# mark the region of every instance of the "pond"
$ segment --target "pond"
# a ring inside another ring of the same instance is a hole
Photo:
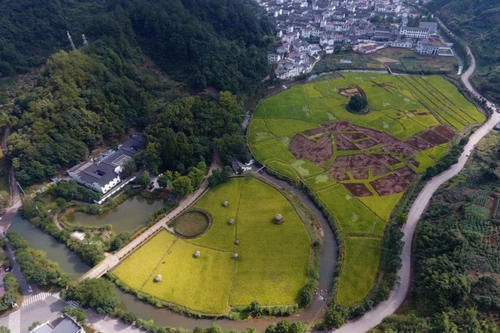
[[[63,270],[71,275],[75,279],[79,277],[91,268],[81,260],[76,254],[69,250],[66,246],[33,225],[18,214],[15,218],[13,223],[9,229],[9,231],[16,232],[29,243],[30,247],[45,252],[48,259],[57,263]]]
[[[166,206],[166,201],[156,199],[146,199],[143,197],[138,195],[128,199],[116,207],[100,215],[93,215],[80,212],[76,212],[68,216],[70,223],[93,226],[102,226],[108,224],[112,225],[113,229],[116,233],[127,232],[134,232],[137,228],[146,224],[150,216],[156,211]]]

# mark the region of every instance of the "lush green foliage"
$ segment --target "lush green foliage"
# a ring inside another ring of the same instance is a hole
[[[23,185],[41,182],[54,175],[59,168],[73,166],[88,156],[89,151],[105,140],[109,140],[125,133],[128,128],[140,125],[143,120],[147,118],[149,107],[143,88],[138,86],[133,80],[134,74],[131,66],[115,60],[117,55],[110,49],[93,50],[104,54],[92,56],[78,51],[70,53],[61,51],[50,58],[34,92],[21,99],[17,100],[11,112],[11,121],[14,125],[14,131],[8,138],[8,154],[16,171],[17,178]]]
[[[49,193],[56,198],[62,198],[67,201],[76,200],[92,203],[99,198],[98,194],[88,188],[78,184],[74,181],[59,181],[53,186],[49,189]]]
[[[71,278],[64,272],[60,268],[57,264],[47,259],[45,253],[42,252],[29,247],[28,243],[20,238],[16,233],[8,233],[7,236],[12,245],[15,250],[15,254],[16,260],[19,264],[26,279],[43,287],[54,287],[61,288],[66,286],[69,282]]]
[[[69,306],[68,306],[63,309],[63,313],[64,313],[69,316],[76,319],[80,324],[84,324],[86,320],[86,314],[84,310],[82,309]]]
[[[58,170],[71,166],[88,157],[89,151],[100,145],[115,142],[131,128],[146,129],[149,145],[140,162],[156,173],[168,169],[185,173],[201,160],[210,161],[212,144],[216,144],[225,163],[232,154],[244,159],[248,156],[239,124],[244,109],[230,93],[223,93],[217,98],[205,97],[187,97],[172,103],[172,99],[180,92],[144,55],[150,55],[159,67],[175,77],[199,88],[208,86],[251,94],[268,71],[266,55],[267,36],[272,30],[253,2],[246,0],[211,0],[207,1],[165,0],[160,1],[142,0],[125,1],[115,0],[106,5],[89,1],[66,0],[61,3],[49,1],[37,5],[37,11],[27,10],[31,5],[29,0],[15,2],[2,1],[2,11],[11,14],[0,17],[0,25],[7,33],[0,36],[0,69],[10,67],[9,72],[20,72],[38,64],[57,48],[68,43],[64,33],[66,29],[85,33],[91,44],[71,52],[61,51],[51,56],[31,89],[24,89],[7,114],[2,116],[2,125],[9,125],[13,130],[8,142],[8,155],[16,171],[17,178],[23,186],[41,182],[55,175]],[[26,39],[27,26],[33,28]]]
[[[25,200],[24,204],[20,213],[33,224],[51,235],[55,238],[64,243],[72,250],[78,253],[83,260],[90,265],[93,265],[100,261],[104,258],[104,251],[108,249],[110,245],[108,239],[102,239],[98,238],[92,239],[86,239],[82,242],[71,237],[69,231],[65,229],[59,230],[53,222],[52,214],[46,206],[43,198],[39,195],[32,199]]]
[[[65,295],[68,300],[76,300],[86,307],[90,307],[100,313],[110,314],[119,304],[119,300],[113,283],[108,280],[100,278],[102,279],[87,279],[82,281],[75,285],[70,286]]]
[[[214,187],[220,184],[227,182],[230,178],[229,178],[232,173],[232,171],[230,167],[226,166],[222,170],[218,169],[214,169],[211,176],[208,179],[209,185],[210,187]]]
[[[478,74],[474,77],[474,81],[483,93],[498,100],[500,99],[500,50],[498,46],[500,43],[500,8],[497,0],[433,0],[427,5],[430,10],[437,13],[452,31],[464,39],[472,48],[478,60],[479,70]]]
[[[368,105],[368,103],[366,97],[358,95],[353,95],[350,99],[346,107],[349,111],[356,113],[359,113],[365,109]]]
[[[415,252],[415,273],[414,286],[409,304],[403,316],[394,316],[385,321],[381,328],[384,332],[390,329],[398,331],[440,332],[499,332],[496,323],[500,309],[500,284],[494,277],[500,273],[500,266],[498,260],[500,249],[497,239],[498,235],[500,216],[495,214],[494,206],[499,199],[497,192],[500,176],[491,170],[500,170],[500,134],[494,132],[481,141],[464,171],[441,188],[433,198],[429,208],[418,227]]]
[[[14,275],[8,272],[3,279],[3,287],[5,291],[4,295],[0,298],[0,311],[3,311],[12,308],[15,303],[20,295],[19,289],[19,285]]]
[[[67,29],[71,32],[76,45],[81,46],[80,34],[85,33],[91,44],[99,41],[114,42],[123,50],[140,46],[162,69],[195,87],[213,86],[234,91],[242,91],[255,88],[257,83],[269,72],[265,50],[268,43],[266,36],[272,33],[271,25],[255,3],[247,0],[164,0],[160,1],[144,0],[98,2],[87,0],[46,1],[34,4],[32,0],[8,1],[2,0],[0,4],[3,13],[10,13],[0,17],[0,29],[4,32],[0,38],[0,76],[26,71],[43,64],[49,55],[62,48],[70,49],[70,45],[66,35]]]
[[[273,324],[266,328],[265,333],[303,333],[307,331],[307,330],[303,323],[299,321],[300,322],[296,322],[290,323],[289,321],[283,320],[275,324]]]
[[[228,92],[221,92],[218,98],[194,96],[182,98],[173,103],[166,106],[163,110],[152,117],[151,123],[146,129],[148,141],[148,147],[142,155],[143,164],[152,170],[172,170],[184,173],[201,161],[210,161],[212,156],[212,146],[215,139],[218,146],[222,147],[221,156],[226,159],[232,154],[238,154],[246,151],[245,145],[231,145],[233,140],[245,140],[240,128],[241,117],[245,114],[241,104],[234,95]]]

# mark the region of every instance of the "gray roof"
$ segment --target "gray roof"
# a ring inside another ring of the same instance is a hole
[[[145,138],[140,135],[134,135],[129,137],[126,141],[119,145],[117,150],[103,157],[100,161],[93,163],[88,163],[78,171],[78,175],[81,181],[90,184],[96,183],[102,186],[106,185],[118,176],[115,170],[117,166],[122,166],[136,154],[136,153],[145,148]]]
[[[424,28],[428,29],[430,33],[434,33],[438,31],[437,30],[438,26],[436,22],[420,22],[419,25],[420,28]]]
[[[75,333],[79,332],[81,328],[75,321],[68,317],[61,317],[50,323],[47,323],[32,331],[34,333]]]

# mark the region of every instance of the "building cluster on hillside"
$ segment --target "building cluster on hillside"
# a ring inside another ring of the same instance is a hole
[[[443,43],[438,34],[436,22],[420,22],[419,26],[413,27],[408,26],[410,14],[410,9],[404,5],[403,0],[257,0],[275,22],[280,45],[274,52],[268,55],[268,60],[276,65],[276,76],[281,79],[290,79],[310,72],[322,55],[334,53],[335,49],[351,46],[354,51],[365,54],[372,53],[387,47],[392,47],[414,49],[418,54],[433,56],[454,56],[450,44]]]

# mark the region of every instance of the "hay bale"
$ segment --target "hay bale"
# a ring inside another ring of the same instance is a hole
[[[239,245],[240,243],[238,239],[237,238],[234,242],[235,245]]]
[[[196,250],[193,255],[194,258],[199,258],[201,256],[201,252],[198,250]]]
[[[222,204],[224,207],[228,207],[229,206],[229,202],[227,200],[222,203]]]
[[[234,225],[235,224],[235,220],[232,218],[231,217],[228,221],[229,226],[230,225]]]
[[[159,274],[155,276],[154,281],[155,282],[161,282],[162,280],[162,276],[163,275]]]
[[[238,253],[234,252],[232,256],[233,259],[236,260],[240,257],[239,256]]]
[[[284,222],[284,218],[283,218],[282,214],[276,214],[273,219],[273,222],[276,224],[282,224]]]

